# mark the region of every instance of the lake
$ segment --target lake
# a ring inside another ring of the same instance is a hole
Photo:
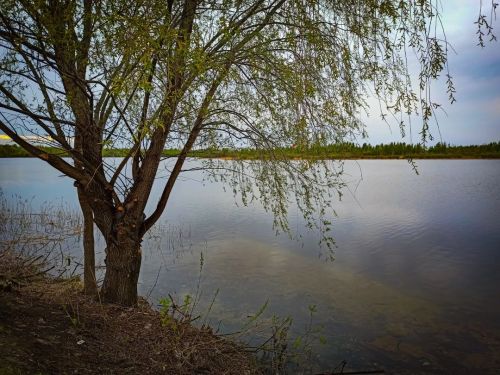
[[[330,371],[344,360],[350,369],[361,370],[385,369],[390,373],[500,373],[500,160],[418,160],[418,176],[406,161],[396,160],[346,161],[344,179],[347,183],[342,200],[334,205],[338,216],[333,219],[333,233],[337,244],[334,261],[325,261],[318,246],[318,235],[305,229],[300,213],[292,205],[289,217],[293,232],[302,236],[299,242],[284,235],[276,236],[272,228],[273,218],[256,202],[245,207],[218,183],[207,183],[200,171],[188,172],[178,181],[159,225],[144,243],[139,291],[154,302],[170,294],[176,298],[202,291],[196,310],[204,314],[218,290],[207,319],[223,333],[235,331],[268,300],[265,316],[291,316],[294,320],[290,334],[312,338],[312,360],[316,370]],[[37,159],[0,159],[0,186],[8,200],[16,194],[31,199],[34,208],[46,201],[62,201],[77,209],[76,194],[70,180]],[[312,321],[314,333],[307,335],[311,305],[317,306]],[[247,336],[256,344],[259,335],[252,333]],[[203,266],[200,274],[200,254],[203,253]],[[153,198],[160,193],[156,185]],[[320,345],[319,335],[327,341]],[[193,167],[199,161],[189,160]]]

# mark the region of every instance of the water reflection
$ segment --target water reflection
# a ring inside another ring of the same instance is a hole
[[[231,194],[224,193],[221,184],[205,184],[199,172],[190,174],[176,185],[155,239],[145,241],[140,289],[147,294],[156,283],[151,295],[153,300],[174,292],[178,295],[194,292],[197,288],[200,253],[204,254],[205,262],[201,276],[202,306],[208,304],[216,290],[220,292],[210,315],[214,323],[222,320],[221,330],[235,331],[248,314],[253,313],[269,298],[269,312],[294,316],[297,332],[306,324],[310,303],[319,306],[314,322],[323,325],[328,344],[317,348],[317,361],[325,369],[345,360],[359,368],[384,367],[401,372],[497,373],[500,368],[500,299],[500,254],[498,245],[500,241],[500,162],[494,160],[418,161],[421,176],[416,176],[405,161],[363,161],[346,163],[346,179],[352,181],[342,201],[337,204],[334,231],[338,246],[335,262],[331,263],[318,259],[317,234],[305,231],[300,215],[293,207],[290,211],[290,224],[302,237],[302,242],[293,241],[284,236],[275,237],[271,227],[272,219],[256,201],[248,207],[237,207]],[[76,203],[69,179],[56,179],[57,174],[37,160],[4,160],[0,161],[0,182],[7,196],[15,192],[36,196],[39,201],[61,197]],[[181,230],[182,243],[170,241]]]

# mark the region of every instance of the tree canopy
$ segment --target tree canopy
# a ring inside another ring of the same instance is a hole
[[[292,146],[303,147],[349,141],[365,133],[359,114],[368,109],[367,98],[373,96],[380,100],[383,113],[394,114],[402,132],[407,128],[405,117],[417,113],[422,117],[421,137],[424,142],[430,135],[429,122],[439,104],[434,102],[430,90],[431,82],[444,74],[451,102],[455,91],[447,63],[448,44],[441,29],[439,1],[426,0],[410,1],[388,0],[350,1],[316,0],[177,0],[100,1],[84,0],[1,0],[0,31],[0,129],[27,150],[74,180],[83,202],[87,205],[107,244],[107,268],[126,274],[137,273],[140,266],[140,242],[145,232],[158,220],[165,208],[176,179],[183,169],[187,153],[197,147],[247,147],[269,150]],[[311,226],[323,226],[326,221],[314,220],[328,205],[330,188],[338,185],[337,170],[319,168],[316,163],[286,161],[277,154],[261,163],[239,162],[226,177],[238,188],[244,200],[256,195],[274,213],[278,227],[287,230],[287,206],[292,195]],[[168,173],[155,208],[145,216],[145,210],[166,144],[181,149]],[[48,143],[71,155],[72,163],[55,153],[49,154],[21,137],[32,133],[45,137]],[[113,145],[131,150],[120,163],[112,164],[103,158],[103,149]],[[491,20],[482,12],[478,21],[480,43],[487,35],[492,36]],[[407,55],[416,55],[420,70],[417,82],[413,82],[408,70]],[[109,300],[129,304],[135,297],[125,298],[115,291],[108,294]],[[105,279],[103,289],[108,291],[118,286]],[[207,160],[207,167],[215,175],[219,167]],[[117,244],[122,248],[136,248],[128,254],[112,247]]]

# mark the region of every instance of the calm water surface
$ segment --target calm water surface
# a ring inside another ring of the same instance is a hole
[[[187,293],[195,294],[199,279],[201,292],[200,312],[206,309],[215,292],[219,292],[209,316],[211,322],[225,332],[237,330],[248,315],[253,314],[269,299],[268,314],[294,317],[294,335],[305,331],[309,315],[308,305],[317,305],[313,324],[321,327],[327,342],[315,348],[314,362],[323,370],[330,370],[344,359],[353,370],[383,368],[392,373],[500,373],[500,160],[418,160],[420,176],[416,175],[405,161],[389,160],[346,161],[345,180],[349,182],[343,198],[335,207],[338,217],[334,218],[334,233],[337,243],[334,262],[325,262],[317,245],[319,236],[306,230],[297,210],[292,207],[290,214],[291,227],[302,236],[302,242],[273,234],[271,216],[257,203],[244,208],[218,183],[205,183],[200,172],[191,172],[178,181],[160,225],[144,244],[140,291],[154,301],[170,293],[181,297]],[[0,186],[9,200],[15,194],[33,198],[33,205],[46,201],[61,200],[78,207],[72,182],[37,159],[0,159]],[[199,273],[201,252],[204,258],[203,270]],[[160,194],[157,186],[153,196]]]

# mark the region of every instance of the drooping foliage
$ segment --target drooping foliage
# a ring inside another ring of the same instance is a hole
[[[365,134],[359,114],[368,109],[367,97],[379,98],[383,114],[394,114],[403,133],[406,128],[405,117],[418,112],[422,117],[421,135],[423,142],[431,136],[429,124],[436,106],[430,94],[430,84],[442,74],[446,75],[451,102],[455,91],[447,65],[447,43],[440,29],[439,2],[428,0],[410,1],[388,0],[350,1],[316,0],[193,0],[175,1],[1,0],[0,33],[0,129],[33,154],[75,180],[82,205],[87,205],[107,244],[107,268],[126,275],[138,273],[140,266],[139,246],[143,235],[158,219],[164,210],[175,182],[182,170],[187,153],[194,148],[250,147],[260,150],[275,150],[292,146],[301,148],[347,141]],[[218,173],[228,165],[208,160],[205,166],[212,178],[225,178],[242,196],[243,202],[257,196],[275,216],[277,227],[288,231],[287,206],[294,198],[310,226],[324,230],[327,221],[320,218],[328,207],[331,190],[342,186],[338,178],[341,169],[304,161],[291,162],[277,153],[263,162],[235,162],[230,172]],[[179,147],[181,151],[172,164],[154,210],[144,213],[165,147]],[[38,134],[71,156],[71,164],[54,153],[49,154],[20,135]],[[103,158],[103,149],[109,145],[131,149],[123,161],[113,164]],[[407,59],[413,53],[421,69],[415,83],[408,72]],[[110,292],[107,299],[129,304],[135,298],[124,299]],[[482,17],[479,30],[491,32],[491,22]],[[116,288],[117,283],[107,283],[105,277],[104,290]],[[126,257],[119,248],[136,248]]]

